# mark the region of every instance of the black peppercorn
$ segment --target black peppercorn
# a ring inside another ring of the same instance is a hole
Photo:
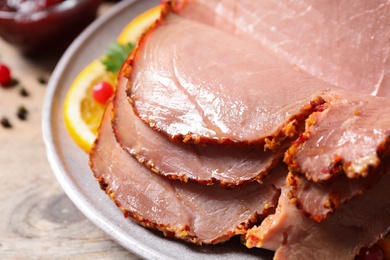
[[[3,117],[0,121],[1,125],[5,128],[11,128],[12,126],[9,120],[5,117]]]
[[[26,97],[28,97],[30,94],[26,89],[22,87],[19,92],[21,96]]]
[[[47,83],[47,79],[43,76],[42,75],[38,77],[38,82],[42,85],[46,85]]]
[[[26,120],[28,114],[28,110],[23,106],[20,106],[18,109],[17,113],[17,117],[21,120]]]

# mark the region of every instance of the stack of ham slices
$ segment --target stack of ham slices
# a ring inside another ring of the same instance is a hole
[[[390,89],[390,1],[319,1],[185,0],[164,3],[162,15],[144,35],[121,69],[115,94],[104,115],[97,139],[90,153],[90,166],[101,186],[127,216],[146,227],[161,230],[165,235],[201,245],[220,243],[240,234],[246,247],[259,247],[275,251],[274,259],[353,259],[361,249],[375,243],[390,230]]]

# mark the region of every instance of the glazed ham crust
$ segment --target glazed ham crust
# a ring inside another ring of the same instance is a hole
[[[223,242],[238,234],[244,234],[249,227],[260,220],[276,205],[280,190],[273,183],[278,183],[277,179],[283,179],[283,172],[273,174],[273,180],[263,185],[255,183],[240,189],[228,190],[215,186],[207,186],[170,180],[152,173],[123,150],[117,142],[112,131],[110,114],[112,106],[108,106],[99,131],[99,135],[90,153],[90,165],[95,177],[99,181],[101,186],[127,216],[146,227],[161,230],[166,236],[174,237],[198,244],[213,244]]]
[[[367,177],[350,179],[345,175],[341,175],[329,182],[317,183],[311,181],[301,175],[297,174],[289,173],[286,180],[286,185],[291,187],[290,195],[295,201],[296,206],[316,221],[320,222],[326,219],[330,216],[345,204],[356,197],[365,196],[364,193],[371,189],[377,189],[378,183],[390,173],[390,160],[387,159],[380,164],[381,165]]]
[[[141,40],[133,59],[131,72],[124,75],[129,78],[128,91],[129,100],[138,117],[155,130],[166,135],[173,141],[198,144],[205,143],[239,145],[259,144],[271,149],[285,139],[294,137],[296,121],[303,121],[322,101],[320,97],[332,86],[317,79],[274,57],[267,49],[263,49],[206,25],[169,13]],[[242,46],[247,47],[242,52]]]
[[[276,213],[269,216],[264,220],[260,226],[252,228],[247,232],[246,239],[246,246],[251,247],[257,246],[277,251],[273,259],[354,259],[362,247],[369,245],[388,232],[390,228],[390,203],[387,199],[384,203],[378,203],[378,198],[388,198],[390,195],[390,175],[386,175],[381,182],[363,196],[359,197],[345,205],[341,206],[339,210],[333,215],[320,223],[308,217],[294,205],[294,201],[290,199],[289,188],[283,188]]]
[[[288,138],[296,137],[296,126],[308,119],[303,141],[292,146],[285,160],[292,171],[305,174],[308,179],[315,181],[324,181],[339,173],[344,173],[350,178],[367,176],[371,170],[377,168],[381,159],[381,154],[389,151],[388,134],[390,127],[390,120],[386,117],[375,120],[390,107],[384,99],[362,95],[340,89],[301,71],[271,55],[268,50],[246,43],[245,53],[241,50],[244,42],[237,38],[195,21],[185,19],[168,11],[140,42],[131,62],[131,70],[127,70],[125,75],[128,79],[128,97],[136,115],[153,129],[169,136],[172,141],[178,138],[184,142],[199,144],[204,142],[252,144],[263,142],[265,149],[269,148],[273,150]],[[215,75],[223,75],[230,69],[229,77],[215,77]],[[336,133],[335,127],[331,127],[336,122],[341,125]],[[320,154],[316,152],[319,145],[323,149]],[[376,111],[374,106],[381,103],[380,109]]]
[[[341,90],[336,90],[324,98],[326,101],[323,111],[311,114],[306,121],[306,127],[305,131],[286,153],[285,162],[289,165],[291,170],[305,174],[306,178],[315,182],[326,181],[340,174],[344,174],[349,178],[363,178],[376,171],[381,162],[389,160],[390,140],[390,118],[386,115],[390,108],[390,101],[386,98],[367,96]]]
[[[119,144],[135,158],[141,163],[147,166],[153,172],[172,179],[178,179],[184,182],[193,181],[203,184],[210,185],[216,183],[222,186],[233,188],[250,182],[257,181],[262,182],[268,174],[269,170],[282,160],[283,154],[289,143],[285,142],[273,152],[264,150],[258,147],[234,147],[214,145],[202,146],[191,144],[173,143],[164,136],[153,130],[142,122],[134,113],[132,107],[127,101],[126,90],[127,79],[123,77],[119,77],[114,100],[113,117],[113,127],[116,138]],[[131,69],[127,61],[123,66],[124,70]]]

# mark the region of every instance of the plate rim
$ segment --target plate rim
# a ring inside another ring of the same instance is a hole
[[[91,221],[108,236],[127,250],[140,257],[155,259],[161,257],[161,253],[151,247],[145,247],[132,238],[126,237],[119,233],[115,233],[114,229],[107,223],[100,221],[100,220],[93,208],[88,207],[86,199],[79,196],[76,186],[71,180],[68,175],[64,174],[65,168],[61,165],[57,150],[54,141],[52,122],[51,118],[53,113],[55,94],[64,69],[68,64],[77,51],[80,45],[100,29],[99,27],[115,17],[116,14],[136,3],[143,0],[129,0],[119,2],[112,7],[103,15],[99,17],[86,28],[71,44],[64,53],[55,67],[48,83],[44,98],[42,109],[42,130],[43,140],[46,152],[46,156],[52,170],[57,180],[65,193],[79,210]],[[130,242],[131,244],[130,249],[128,243]],[[166,257],[164,259],[174,259]]]

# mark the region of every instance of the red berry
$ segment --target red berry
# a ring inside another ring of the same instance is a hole
[[[11,82],[11,74],[10,70],[6,65],[2,64],[0,64],[0,85],[6,85]]]
[[[93,86],[92,93],[94,99],[99,103],[105,105],[109,99],[113,94],[113,88],[110,83],[103,81],[102,81]]]
[[[376,244],[371,247],[366,247],[361,249],[359,254],[356,259],[359,260],[384,260],[384,254],[381,248],[378,244]]]

